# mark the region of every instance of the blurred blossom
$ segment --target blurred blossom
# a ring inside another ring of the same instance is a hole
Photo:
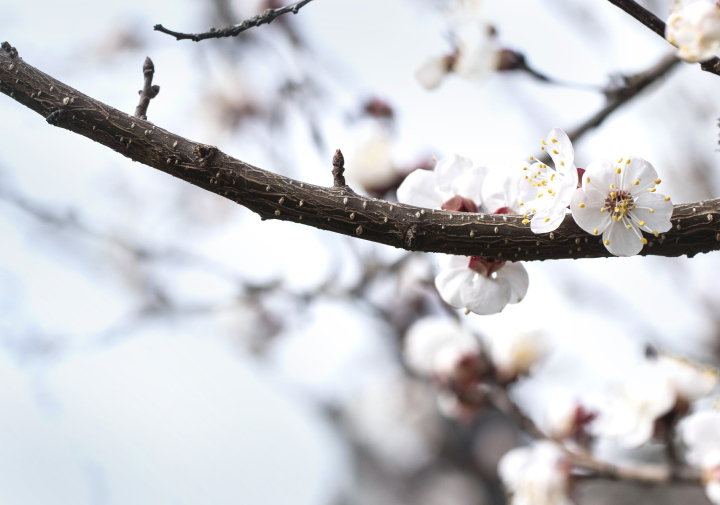
[[[681,424],[681,436],[687,448],[686,457],[689,463],[702,469],[703,482],[705,486],[706,493],[711,502],[715,504],[720,504],[720,410],[698,412],[691,415]]]
[[[576,190],[572,197],[571,206],[573,218],[580,227],[587,232],[596,235],[602,233],[603,243],[610,253],[619,256],[630,256],[638,254],[647,242],[640,230],[653,234],[657,237],[659,233],[668,231],[671,227],[670,217],[673,211],[673,205],[669,197],[656,193],[656,185],[661,182],[654,167],[643,158],[631,157],[626,160],[620,159],[617,166],[608,160],[600,160],[590,163],[583,175],[582,188]]]
[[[547,435],[556,440],[571,440],[585,446],[589,442],[590,438],[586,427],[596,418],[596,414],[576,400],[569,401],[566,399],[551,403],[546,410],[544,427]]]
[[[720,48],[720,4],[714,0],[676,0],[672,13],[667,21],[665,32],[665,38],[672,44],[678,48],[677,56],[688,62],[700,62],[708,60],[714,57]]]
[[[618,438],[623,445],[630,448],[637,447],[650,441],[658,430],[663,428],[656,422],[672,411],[678,415],[685,415],[690,403],[708,394],[718,382],[717,374],[713,371],[684,360],[662,355],[654,359],[642,363],[621,383],[617,385],[607,409],[597,425],[599,435]]]
[[[370,194],[384,194],[383,189],[393,186],[400,174],[396,169],[391,155],[392,147],[392,140],[391,133],[387,126],[376,123],[365,140],[361,142],[348,158],[346,175],[351,185],[356,184],[360,186]]]
[[[409,368],[417,374],[436,377],[442,382],[464,378],[469,368],[476,368],[482,360],[479,342],[477,338],[462,328],[458,322],[438,317],[426,317],[415,322],[407,331],[404,347],[404,358]]]
[[[483,80],[489,74],[498,69],[500,62],[500,52],[496,39],[495,28],[484,19],[481,12],[482,2],[473,0],[457,1],[449,13],[448,22],[453,41],[453,48],[451,53],[426,59],[417,69],[415,76],[419,83],[428,90],[437,89],[449,73],[453,73],[466,80],[475,82]]]
[[[480,482],[475,476],[469,475],[456,471],[443,471],[422,479],[417,490],[417,501],[411,502],[420,505],[483,505],[488,502]]]
[[[523,167],[525,175],[520,184],[522,211],[526,218],[523,223],[530,223],[533,233],[548,233],[558,228],[564,219],[566,211],[578,183],[577,169],[574,163],[574,149],[569,138],[562,129],[556,127],[551,130],[546,140],[542,140],[541,150],[546,151],[552,159],[555,166],[551,168],[546,164],[536,161],[529,167]]]
[[[442,438],[442,427],[434,402],[431,390],[422,382],[411,380],[397,374],[376,381],[364,389],[359,396],[352,401],[347,409],[350,425],[359,442],[372,452],[386,468],[408,473],[415,472],[433,460],[437,455]]]
[[[570,479],[571,465],[562,449],[554,443],[547,441],[540,441],[529,447],[522,447],[511,450],[502,458],[498,466],[498,473],[510,496],[509,503],[513,505],[560,505],[573,504],[568,495],[571,487]]]
[[[499,380],[504,383],[514,381],[520,376],[528,375],[533,368],[547,353],[547,340],[544,334],[540,333],[511,332],[505,335],[497,335],[488,339],[488,348],[491,360]]]

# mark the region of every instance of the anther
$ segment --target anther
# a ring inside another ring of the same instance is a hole
[[[593,232],[596,236],[598,234],[598,230],[596,227],[593,231]]]
[[[621,168],[618,167],[616,171],[616,174],[621,174]]]
[[[609,245],[610,241],[609,243],[609,240],[605,240],[604,243],[606,246]]]
[[[645,245],[648,243],[647,240],[646,238],[645,240],[644,236],[642,239],[641,237],[641,242],[644,246]]]
[[[580,208],[584,208],[585,206],[585,204],[584,203],[580,203],[579,206]]]
[[[655,185],[656,184],[660,184],[661,183],[661,179],[658,179],[654,180]]]
[[[656,190],[656,188],[651,188],[650,187],[649,192],[655,192]]]

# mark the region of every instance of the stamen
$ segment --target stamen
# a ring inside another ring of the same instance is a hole
[[[546,222],[550,221],[550,220],[549,216],[548,218],[546,218],[544,222]]]
[[[646,240],[643,236],[643,238],[641,238],[641,243],[644,245],[648,244],[647,243],[647,238]]]
[[[555,154],[559,154],[559,152],[555,149],[553,149],[553,153]]]
[[[596,227],[593,232],[596,236],[598,234],[598,230]]]
[[[661,179],[658,179],[654,180],[655,185],[656,184],[660,184],[661,183]]]
[[[586,176],[586,182],[589,183],[590,181],[589,175],[587,178]]]
[[[535,158],[533,156],[529,156],[529,159],[532,160]]]
[[[632,226],[628,224],[627,226],[626,224],[626,228],[628,229],[632,229]]]
[[[633,185],[639,185],[639,180],[635,180],[633,183]]]
[[[630,163],[632,161],[629,159],[626,160],[626,165]]]
[[[553,138],[552,140],[551,138],[551,142],[553,143],[557,143],[558,142],[557,140]]]
[[[652,232],[656,238],[657,236],[658,238],[659,234],[657,231],[652,231]]]
[[[601,207],[600,211],[603,212],[605,212],[606,208],[605,210],[605,207]]]
[[[621,168],[618,167],[616,171],[616,174],[620,174],[621,172]]]
[[[650,208],[651,209],[648,209],[650,213],[654,213],[654,209]]]
[[[565,165],[563,161],[560,161],[560,165],[563,166]]]
[[[611,198],[616,199],[616,194],[614,191],[610,193]],[[617,208],[616,211],[617,213]]]
[[[585,204],[584,203],[580,203],[579,206],[580,208],[584,208],[585,206]]]
[[[522,222],[522,224],[527,224],[531,221],[527,219],[523,219]]]
[[[638,224],[641,226],[644,226],[645,224],[645,222],[641,220]]]
[[[623,160],[623,158],[620,158],[618,162],[619,165]]]
[[[605,240],[604,243],[606,246],[609,245],[610,241],[609,243],[609,240]]]
[[[656,188],[651,188],[650,187],[649,192],[655,192],[656,190]]]
[[[670,197],[669,196],[665,196],[664,200],[666,201],[670,201]]]
[[[541,142],[543,145],[547,145],[548,144],[544,141],[546,140],[541,140]]]

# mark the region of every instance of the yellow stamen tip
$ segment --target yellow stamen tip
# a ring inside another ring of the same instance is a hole
[[[553,149],[553,153],[555,154],[559,154],[559,152],[555,149]]]
[[[579,206],[580,208],[584,208],[585,206],[585,204],[584,203],[580,203]]]
[[[522,224],[527,224],[531,221],[527,219],[523,219]]]
[[[617,168],[616,173],[619,174],[621,173],[621,168]]]
[[[630,225],[626,225],[627,230],[628,229],[632,229],[632,226]]]
[[[660,184],[661,183],[661,179],[658,179],[654,180],[655,185],[656,184]]]
[[[620,158],[618,162],[618,164],[622,162],[623,160],[623,158]]]
[[[656,190],[656,188],[651,188],[650,187],[649,192],[655,192]]]
[[[550,220],[549,216],[548,218],[545,219],[545,222],[551,221]]]
[[[645,224],[645,222],[643,221],[639,221],[639,223],[637,223],[641,226],[644,226]]]
[[[657,231],[652,231],[652,232],[656,238],[657,236],[658,238],[659,234]]]
[[[626,164],[628,164],[632,161],[629,159],[628,159],[626,160]]]
[[[670,201],[670,197],[669,196],[665,196],[664,200],[666,201]]]
[[[641,243],[644,245],[648,244],[647,243],[647,238],[646,240],[643,236],[643,238],[641,238]]]
[[[586,182],[589,183],[590,182],[590,178],[588,177],[586,177]]]
[[[633,185],[639,185],[639,180],[635,180],[633,183]]]
[[[648,209],[650,213],[654,213],[654,209],[650,208],[651,209]]]
[[[609,245],[610,241],[609,243],[609,240],[605,240],[604,243],[606,246]]]
[[[598,234],[598,230],[596,227],[593,232],[596,236]]]

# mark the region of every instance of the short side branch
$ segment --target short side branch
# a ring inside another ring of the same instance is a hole
[[[346,187],[319,187],[271,173],[226,155],[215,147],[196,143],[160,128],[145,120],[130,116],[90,97],[39,71],[8,51],[0,51],[0,92],[42,115],[49,123],[85,136],[132,159],[241,204],[266,219],[286,220],[409,250],[453,254],[516,261],[574,258],[612,257],[598,239],[582,231],[569,215],[557,230],[548,234],[536,235],[522,222],[523,216],[478,214],[426,209],[369,198],[356,194]],[[720,250],[720,198],[709,201],[675,206],[671,230],[657,237],[649,236],[641,255],[678,256]]]
[[[150,104],[150,100],[156,97],[160,90],[159,85],[152,85],[152,82],[154,74],[154,65],[152,61],[149,57],[146,57],[143,65],[144,83],[143,89],[139,91],[140,98],[134,116],[143,119],[147,119],[147,110]]]
[[[178,40],[188,39],[197,42],[207,39],[214,38],[234,37],[238,35],[249,28],[271,23],[276,18],[281,15],[291,12],[295,14],[305,5],[313,0],[303,0],[278,9],[267,9],[263,13],[246,20],[239,24],[220,29],[212,28],[206,32],[193,34],[173,31],[166,28],[161,24],[154,25],[154,30],[173,36]]]

